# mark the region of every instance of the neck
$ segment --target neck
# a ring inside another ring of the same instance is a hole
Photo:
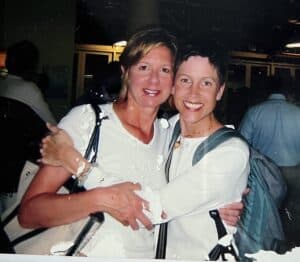
[[[150,142],[153,136],[154,130],[153,124],[156,118],[158,110],[137,107],[136,105],[128,103],[127,101],[118,102],[113,104],[113,108],[120,120],[125,129],[131,134],[143,142],[146,143]]]
[[[213,133],[223,125],[217,121],[214,116],[213,116],[208,119],[204,121],[193,123],[185,122],[184,120],[180,120],[181,127],[182,131],[182,136],[185,137],[205,137],[210,135]]]

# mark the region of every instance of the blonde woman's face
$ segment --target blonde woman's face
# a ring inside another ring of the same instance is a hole
[[[155,108],[159,107],[162,103],[166,101],[169,96],[171,92],[173,76],[173,57],[169,49],[163,46],[159,46],[152,49],[143,57],[135,65],[131,66],[128,72],[128,94],[127,99],[132,102],[136,103],[142,107],[150,107]]]

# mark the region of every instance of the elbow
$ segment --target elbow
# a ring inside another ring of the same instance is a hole
[[[18,211],[17,217],[19,225],[24,228],[35,228],[40,227],[35,225],[34,226],[33,220],[32,222],[34,215],[26,206],[26,204],[21,204],[21,205]]]
[[[20,207],[18,213],[17,217],[19,225],[24,228],[31,228],[30,223],[27,217],[26,212],[24,209],[25,208]]]

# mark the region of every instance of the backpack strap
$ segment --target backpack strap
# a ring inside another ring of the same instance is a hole
[[[169,152],[167,160],[165,166],[165,173],[167,182],[169,182],[169,171],[172,158],[174,146],[181,132],[180,121],[178,120],[175,125],[173,131],[172,137],[169,146]]]
[[[212,134],[199,145],[196,150],[193,157],[192,164],[193,166],[197,163],[202,159],[204,155],[212,150],[220,144],[224,142],[228,139],[233,137],[237,137],[241,138],[237,132],[234,129],[226,127],[222,127],[216,131]]]

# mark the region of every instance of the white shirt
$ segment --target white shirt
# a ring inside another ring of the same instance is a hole
[[[56,121],[49,109],[48,104],[46,103],[40,90],[33,82],[23,80],[21,77],[14,75],[9,74],[6,78],[0,80],[0,96],[9,98],[14,99],[23,103],[27,105],[42,119],[46,122],[49,122],[55,125]]]
[[[113,112],[112,104],[100,105],[104,115],[108,116],[109,120],[103,120],[100,131],[100,140],[97,161],[99,167],[92,172],[85,183],[86,188],[91,188],[105,185],[105,179],[113,178],[120,181],[129,181],[138,182],[144,187],[148,186],[153,190],[158,190],[165,184],[164,165],[165,160],[164,151],[168,142],[168,128],[163,128],[158,119],[154,124],[154,136],[149,144],[145,144],[129,133],[122,125],[116,114]],[[126,257],[153,258],[155,249],[154,236],[154,230],[150,231],[143,229],[134,232],[130,227],[125,227],[107,214],[105,214],[105,221],[103,225],[83,252],[89,256],[112,257]],[[94,110],[88,105],[84,105],[75,108],[65,117],[61,121],[59,126],[67,131],[73,139],[75,146],[81,153],[85,152],[91,133],[94,127],[95,119]]]

